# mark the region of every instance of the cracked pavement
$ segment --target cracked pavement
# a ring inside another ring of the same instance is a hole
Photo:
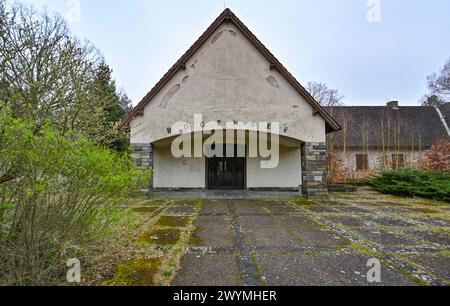
[[[449,204],[421,199],[402,198],[385,195],[363,188],[358,193],[334,194],[329,201],[309,201],[300,199],[262,200],[215,200],[205,199],[192,202],[172,201],[170,206],[161,201],[161,210],[156,211],[159,215],[188,216],[192,222],[184,229],[185,237],[184,242],[176,244],[181,253],[177,270],[170,281],[171,285],[190,286],[255,286],[259,285],[318,286],[355,286],[378,285],[391,286],[450,285],[450,215]],[[369,271],[368,260],[378,258],[381,263],[381,283],[368,283],[367,276]],[[169,251],[171,247],[166,245],[162,250]]]

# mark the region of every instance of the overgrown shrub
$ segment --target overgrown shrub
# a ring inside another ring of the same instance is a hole
[[[425,154],[424,158],[420,164],[420,168],[427,171],[450,172],[450,141],[441,140],[429,150]]]
[[[29,124],[26,120],[12,118],[11,113],[5,106],[0,104],[0,284],[31,285],[40,285],[64,282],[67,258],[83,259],[90,247],[110,224],[112,215],[107,213],[112,204],[124,197],[140,183],[148,178],[148,173],[142,171],[139,176],[132,168],[132,163],[128,155],[113,153],[108,149],[99,147],[84,139],[70,139],[62,136],[46,125],[38,134],[33,128],[34,122]]]
[[[329,150],[328,153],[327,159],[328,161],[329,183],[334,184],[338,184],[345,183],[347,182],[348,174],[348,170],[345,166],[343,161],[334,150]]]
[[[413,196],[450,202],[450,173],[429,172],[410,169],[406,169],[401,171],[387,171],[370,180],[369,184],[381,192],[387,194],[406,196]]]

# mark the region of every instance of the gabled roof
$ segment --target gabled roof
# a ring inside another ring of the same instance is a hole
[[[443,139],[450,140],[443,123],[435,107],[430,106],[402,107],[395,108],[388,106],[358,106],[354,107],[330,107],[326,108],[342,126],[342,131],[333,134],[334,140],[333,142],[337,148],[345,148],[360,149],[364,148],[379,149],[385,148],[396,149],[424,149],[433,146],[438,140]]]
[[[150,102],[160,91],[180,70],[185,68],[188,61],[222,24],[229,22],[236,26],[243,34],[261,53],[268,61],[271,65],[271,69],[276,69],[299,93],[313,108],[315,114],[320,114],[326,122],[326,129],[327,133],[340,130],[340,126],[319,104],[295,78],[256,37],[239,19],[230,9],[226,9],[212,24],[181,58],[177,62],[163,77],[155,86],[141,101],[119,126],[120,129],[130,124],[134,117],[143,113],[145,108]]]

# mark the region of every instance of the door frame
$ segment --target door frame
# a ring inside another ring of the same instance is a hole
[[[228,187],[217,188],[211,189],[209,185],[209,160],[210,158],[205,157],[205,170],[206,168],[205,175],[205,184],[206,190],[247,190],[247,146],[243,146],[245,147],[244,167],[243,176],[244,184],[243,188],[238,189],[234,188],[226,188]],[[237,153],[237,151],[234,152]],[[225,145],[227,144],[222,144]]]

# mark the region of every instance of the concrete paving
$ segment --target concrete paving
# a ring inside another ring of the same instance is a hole
[[[217,285],[308,285],[369,286],[450,285],[450,212],[446,203],[386,196],[369,190],[364,190],[354,194],[333,194],[331,200],[320,202],[290,199],[204,199],[195,213],[183,204],[173,205],[166,213],[185,215],[190,213],[194,228],[172,285],[200,286]],[[381,265],[381,282],[369,282],[368,277],[373,266],[368,266],[369,260],[378,259]]]
[[[182,198],[187,199],[253,199],[287,199],[294,198],[299,196],[299,192],[286,192],[282,191],[278,192],[274,191],[262,191],[240,190],[200,190],[198,191],[156,191],[152,193],[152,198],[163,199],[178,199]]]

